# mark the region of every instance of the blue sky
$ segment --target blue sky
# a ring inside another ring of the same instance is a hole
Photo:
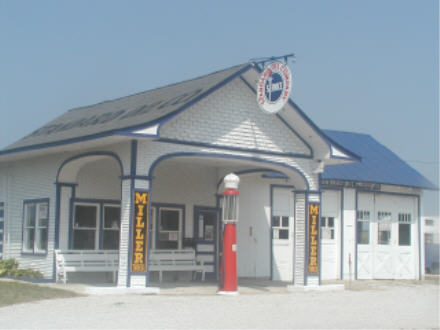
[[[0,0],[0,111],[2,115],[0,130],[0,148],[5,147],[71,108],[108,100],[191,78],[247,61],[252,58],[296,53],[296,63],[291,65],[293,73],[293,99],[317,125],[323,128],[369,133],[432,181],[438,183],[439,139],[439,113],[438,2],[433,0],[413,1],[397,0],[257,1],[83,1],[44,1]],[[438,214],[438,193],[428,192],[426,196],[425,214]]]

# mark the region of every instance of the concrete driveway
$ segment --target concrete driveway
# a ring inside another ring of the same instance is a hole
[[[283,285],[269,285],[257,282],[243,283],[240,287],[240,296],[215,296],[215,286],[205,285],[185,285],[165,284],[160,295],[92,295],[84,297],[43,301],[0,308],[0,328],[7,329],[171,329],[250,329],[335,328],[339,329],[370,328],[378,329],[439,328],[439,288],[438,279],[427,281],[358,281],[353,283],[351,290],[327,291],[302,291],[288,292]],[[76,286],[76,290],[80,290],[80,286]]]

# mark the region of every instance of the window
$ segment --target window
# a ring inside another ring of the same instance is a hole
[[[391,212],[386,212],[380,211],[379,210],[377,219],[378,221],[378,244],[387,245],[391,244]]]
[[[156,230],[156,208],[153,206],[150,207],[151,213],[151,231],[152,235],[150,236],[151,238],[151,245],[152,249],[155,249],[156,247],[156,234],[155,236]]]
[[[200,240],[210,241],[213,242],[215,238],[215,229],[217,222],[217,213],[215,210],[199,209],[195,209],[196,217],[198,213],[197,223],[194,224],[197,226],[198,231],[195,236]]]
[[[33,201],[24,201],[24,212],[23,235],[23,252],[28,253],[47,253],[48,237],[48,221],[49,205],[48,200],[33,200]]]
[[[399,245],[403,246],[407,246],[411,245],[411,214],[407,213],[399,213],[398,217],[399,229]]]
[[[425,219],[425,225],[428,226],[434,226],[434,220],[432,219]]]
[[[73,249],[77,249],[81,250],[88,249],[98,249],[97,241],[98,210],[98,205],[92,204],[75,204],[74,209],[73,234]]]
[[[324,239],[334,240],[335,220],[335,218],[333,217],[321,217],[321,238]]]
[[[273,239],[289,239],[289,216],[281,216],[277,215],[272,217],[272,219]]]
[[[112,250],[118,250],[120,237],[120,221],[121,213],[120,206],[118,201],[104,200],[97,200],[77,199],[74,205],[72,231],[72,248],[80,250],[93,250],[97,249]]]
[[[116,206],[104,205],[104,209],[103,234],[103,246],[102,246],[104,250],[115,250],[119,249],[119,243],[120,221],[120,207]]]
[[[4,204],[2,203],[0,203],[0,259],[2,259],[3,253],[3,246],[4,228]]]
[[[368,244],[370,243],[370,239],[369,235],[370,231],[370,211],[360,210],[358,211],[357,212],[357,243],[360,244]]]
[[[425,244],[433,244],[434,242],[434,234],[432,233],[426,233],[424,234],[425,240]]]
[[[174,208],[165,208],[161,207],[163,208],[159,208],[158,239],[157,245],[158,249],[180,249],[182,245],[181,238],[181,224],[182,210]]]

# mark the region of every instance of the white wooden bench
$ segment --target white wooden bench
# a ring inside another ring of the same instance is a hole
[[[197,262],[194,250],[190,249],[184,250],[151,250],[150,253],[149,267],[149,271],[159,271],[159,279],[162,283],[162,273],[165,271],[192,271],[194,276],[197,272],[201,272],[202,276],[202,281],[206,280],[205,279],[205,272],[210,270],[208,265],[204,265],[203,261]]]
[[[55,250],[56,272],[56,280],[62,280],[65,284],[67,281],[67,272],[112,272],[113,276],[113,282],[116,282],[116,272],[118,271],[119,255],[119,250]]]

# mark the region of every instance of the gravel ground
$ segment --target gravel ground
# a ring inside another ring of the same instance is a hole
[[[0,328],[5,329],[19,328],[34,329],[216,329],[257,329],[328,328],[346,329],[350,328],[399,329],[415,328],[432,329],[439,329],[439,286],[438,279],[427,281],[358,281],[353,283],[350,290],[335,291],[287,292],[282,285],[271,285],[253,284],[240,285],[240,296],[215,296],[215,287],[210,285],[198,286],[185,285],[176,289],[173,285],[162,287],[160,295],[119,295],[91,296],[65,299],[49,300],[0,308]],[[79,286],[74,286],[75,290],[80,291]]]

